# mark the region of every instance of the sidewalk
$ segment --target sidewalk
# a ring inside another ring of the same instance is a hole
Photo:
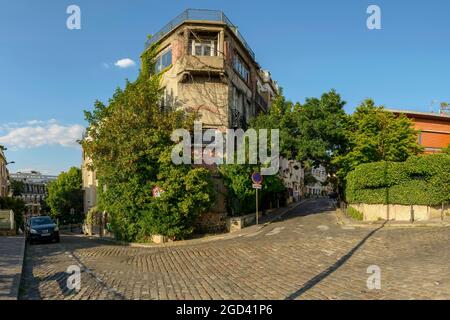
[[[72,234],[71,235],[79,237],[87,237],[93,239],[102,240],[125,246],[136,247],[156,248],[167,247],[184,246],[188,245],[201,244],[214,241],[232,239],[242,237],[254,236],[261,232],[268,225],[277,220],[282,219],[284,215],[306,202],[309,199],[306,199],[289,205],[288,207],[279,208],[260,218],[260,224],[246,227],[241,230],[231,233],[225,233],[214,235],[209,235],[204,237],[185,240],[181,240],[172,242],[168,242],[160,244],[152,243],[130,243],[116,240],[112,238],[106,237],[101,238],[97,235],[91,236]]]
[[[23,236],[17,236],[15,237],[0,237],[0,300],[16,300],[18,296],[23,264],[25,247],[25,240]]]

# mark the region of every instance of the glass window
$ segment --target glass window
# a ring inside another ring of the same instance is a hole
[[[235,54],[233,60],[233,66],[236,72],[247,82],[249,81],[249,73],[250,73],[248,68],[244,62],[242,60],[237,54]]]
[[[192,39],[191,42],[191,54],[195,56],[215,56],[217,55],[216,48],[217,41],[215,40],[204,40]]]
[[[163,52],[160,56],[156,58],[155,65],[155,73],[159,73],[160,72],[171,65],[172,63],[172,50],[170,47],[168,50]]]

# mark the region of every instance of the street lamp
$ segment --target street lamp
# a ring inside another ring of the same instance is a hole
[[[15,161],[10,161],[12,162],[7,162],[6,165],[13,164],[15,164]]]

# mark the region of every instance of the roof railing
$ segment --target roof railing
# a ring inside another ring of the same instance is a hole
[[[146,43],[146,48],[159,41],[166,35],[186,21],[213,21],[222,22],[226,24],[235,34],[242,43],[249,53],[255,61],[255,54],[243,37],[236,26],[231,22],[223,12],[218,10],[196,9],[187,9],[172,20],[150,38]]]

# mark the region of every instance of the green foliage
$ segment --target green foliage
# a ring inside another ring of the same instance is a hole
[[[337,173],[338,177],[341,181],[345,181],[345,177],[360,164],[381,161],[391,161],[398,162],[405,161],[408,157],[421,153],[422,149],[418,143],[417,138],[417,133],[413,127],[412,121],[403,115],[397,116],[389,112],[384,111],[384,107],[376,107],[373,101],[369,99],[356,109],[352,116],[348,118],[347,127],[347,133],[349,141],[349,147],[347,152],[343,152],[333,160],[333,164],[338,168]]]
[[[14,217],[16,228],[16,229],[20,228],[25,229],[23,228],[24,222],[24,215],[26,207],[25,208],[25,203],[22,199],[18,198],[4,197],[5,198],[0,198],[0,209],[12,210],[14,213]]]
[[[450,156],[450,145],[449,143],[448,147],[443,149],[442,152],[446,154],[449,154]]]
[[[46,202],[50,210],[51,217],[60,219],[61,224],[72,222],[78,222],[76,221],[72,221],[76,216],[79,220],[83,211],[83,201],[82,182],[81,169],[73,167],[67,172],[61,173],[55,181],[51,182],[48,186],[48,195],[46,199]],[[71,216],[71,209],[75,210],[75,216]]]
[[[347,176],[347,185],[346,194],[348,202],[353,203],[381,204],[420,205],[428,205],[432,206],[450,202],[450,156],[445,154],[436,154],[424,156],[413,156],[404,162],[389,162],[385,161],[360,165]]]
[[[192,129],[196,115],[185,111],[166,108],[162,110],[160,106],[160,76],[152,74],[156,48],[152,47],[142,55],[142,70],[137,80],[132,83],[127,81],[124,89],[117,89],[107,106],[97,100],[93,112],[85,112],[85,118],[89,123],[87,138],[81,142],[88,157],[92,159],[92,169],[96,170],[99,180],[98,205],[100,210],[109,212],[111,219],[111,226],[118,239],[129,241],[144,241],[155,234],[179,238],[185,237],[193,232],[193,223],[198,216],[208,210],[214,202],[214,193],[210,172],[202,168],[186,165],[177,166],[172,163],[170,155],[174,144],[170,137],[173,130],[181,128]],[[166,191],[158,199],[152,198],[152,190],[156,185]]]
[[[363,213],[362,213],[350,206],[349,206],[347,210],[347,215],[350,217],[355,220],[361,221],[365,218],[364,217]]]
[[[96,206],[94,207],[93,207],[88,211],[86,215],[85,222],[88,225],[99,225],[101,222],[101,213]]]
[[[25,187],[23,181],[12,180],[11,183],[11,185],[12,195],[16,197],[17,196],[19,196],[24,193]]]

